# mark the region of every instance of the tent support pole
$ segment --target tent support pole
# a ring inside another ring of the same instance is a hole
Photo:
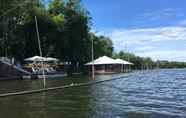
[[[38,27],[37,18],[35,15],[35,20],[36,28],[37,36],[39,49],[40,55],[42,58],[42,53],[40,39]],[[46,86],[46,82],[44,68],[44,64],[42,60],[42,69],[43,79],[43,83],[44,89]]]

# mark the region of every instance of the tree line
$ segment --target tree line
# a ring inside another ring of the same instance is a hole
[[[94,44],[94,58],[105,55],[112,57],[118,57],[127,60],[127,59],[135,64],[134,68],[138,69],[147,68],[153,68],[155,64],[154,63],[151,58],[145,58],[139,57],[129,53],[123,52],[115,53],[114,51],[113,44],[110,38],[105,36],[97,36],[95,33],[91,32],[91,25],[92,25],[90,13],[83,7],[80,0],[52,0],[46,5],[45,1],[39,0],[0,0],[0,51],[0,56],[13,57],[21,62],[26,58],[37,55],[39,55],[39,52],[37,39],[35,23],[35,15],[37,18],[39,31],[40,35],[41,45],[43,56],[48,57],[50,56],[58,58],[64,62],[71,62],[71,67],[69,71],[72,72],[76,70],[77,64],[81,71],[85,62],[91,61],[91,52],[92,40]]]
[[[149,69],[164,68],[185,68],[186,66],[186,62],[169,61],[165,60],[160,60],[154,61],[149,57],[143,57],[137,56],[131,53],[121,51],[118,53],[113,53],[113,58],[120,58],[125,60],[128,61],[132,62],[134,64],[133,69],[139,69],[144,70]]]
[[[89,12],[81,6],[81,1],[77,0],[54,0],[50,1],[47,5],[41,0],[0,0],[0,48],[0,55],[3,56],[14,57],[18,60],[22,62],[25,58],[30,57],[35,55],[39,55],[35,23],[34,19],[35,15],[37,18],[43,56],[50,56],[58,58],[62,61],[72,63],[71,72],[73,68],[78,64],[80,68],[85,63],[91,60],[91,46],[92,40],[94,40],[95,58],[102,55],[106,55],[111,56],[113,51],[112,42],[108,37],[102,36],[97,36],[91,32],[91,18]]]

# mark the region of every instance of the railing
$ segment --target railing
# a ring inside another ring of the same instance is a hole
[[[12,62],[13,58],[12,60],[6,57],[0,57],[0,61],[7,64],[8,65],[12,65],[13,63],[12,64],[13,60]]]
[[[14,69],[18,70],[18,71],[23,73],[28,74],[30,75],[31,73],[15,65],[14,64],[14,58],[10,59],[6,57],[0,57],[0,61],[3,63],[13,67]]]

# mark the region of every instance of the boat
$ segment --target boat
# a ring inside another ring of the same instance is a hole
[[[53,64],[57,64],[56,62],[60,61],[59,60],[59,59],[51,57],[46,57],[48,58],[41,56],[44,54],[42,54],[40,38],[39,33],[37,21],[37,17],[35,16],[36,31],[37,35],[39,52],[40,56],[36,56],[24,59],[26,60],[24,61],[33,62],[30,64],[32,64],[31,68],[27,68],[27,70],[29,69],[32,74],[30,75],[26,75],[22,76],[23,79],[28,78],[34,79],[38,79],[42,78],[43,79],[44,87],[46,83],[45,81],[45,78],[50,78],[63,77],[67,76],[67,75],[64,70],[62,72],[61,69],[55,68],[54,70]],[[48,62],[55,62],[53,63],[51,64]]]
[[[66,68],[64,66],[66,65],[63,65],[63,68],[61,67],[59,63],[59,59],[51,57],[46,57],[48,58],[44,57],[38,56],[35,56],[27,58],[26,57],[25,62],[26,62],[28,63],[24,65],[24,69],[30,72],[32,74],[30,75],[25,75],[24,74],[23,79],[29,78],[34,79],[38,79],[43,78],[43,74],[45,77],[46,78],[50,78],[63,77],[67,76],[67,73],[65,71]]]

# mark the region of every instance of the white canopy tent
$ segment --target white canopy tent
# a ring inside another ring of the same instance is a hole
[[[106,56],[101,56],[103,57],[99,57],[99,58],[95,60],[85,64],[86,66],[93,65],[102,65],[115,64],[121,64],[121,63],[111,58]]]
[[[47,61],[45,57],[38,56],[34,56],[29,58],[23,59],[26,61],[31,61],[38,62]]]
[[[130,65],[133,65],[133,63],[120,59],[113,59],[109,57],[105,56],[101,56],[103,57],[98,57],[100,58],[96,59],[95,60],[85,64],[85,66],[95,66],[96,68],[96,72],[99,73],[108,73],[112,72],[110,73],[115,72],[123,72],[124,68],[125,67],[125,71],[130,70]],[[126,66],[124,66],[125,64]]]
[[[119,62],[118,62],[115,60],[111,58],[106,56],[101,56],[103,57],[100,57],[96,59],[95,60],[85,64],[85,66],[95,66],[95,73],[103,74],[104,73],[114,73],[118,72],[118,71],[120,67],[120,65],[123,65]],[[92,68],[92,72],[94,72],[93,70]]]
[[[117,62],[122,64],[125,65],[135,65],[133,63],[120,59],[116,59]]]
[[[33,56],[35,57],[26,58],[25,61],[30,61],[37,62],[41,62],[54,61],[60,61],[56,58],[50,57],[44,58],[46,57],[37,56]]]
[[[55,62],[59,61],[59,59],[51,57],[47,57],[46,60],[47,61],[57,61]]]

